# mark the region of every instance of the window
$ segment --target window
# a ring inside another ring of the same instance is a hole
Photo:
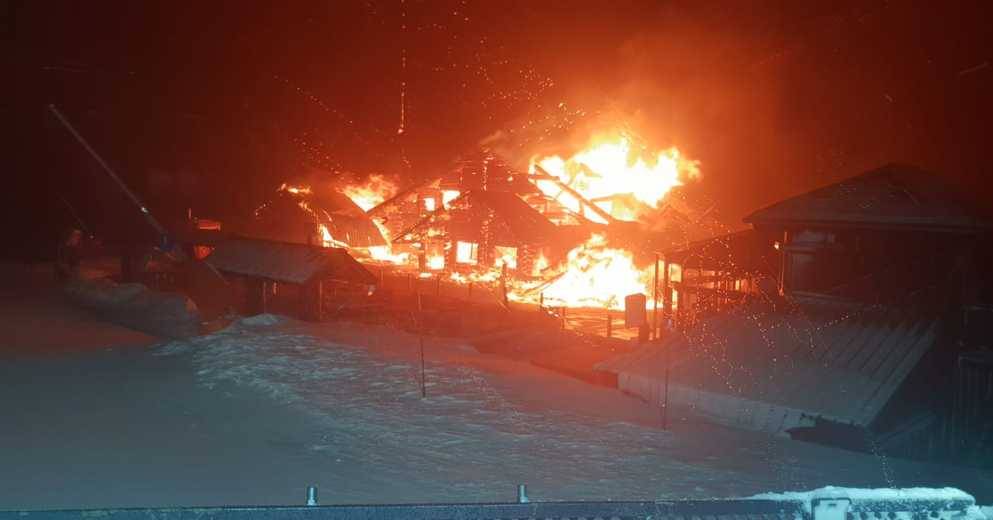
[[[478,263],[478,244],[468,242],[458,241],[456,245],[456,263],[475,265]]]
[[[494,266],[499,268],[506,264],[508,269],[517,269],[517,248],[513,247],[495,246],[495,257]]]

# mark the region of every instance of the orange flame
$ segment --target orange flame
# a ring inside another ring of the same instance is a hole
[[[310,186],[300,186],[290,185],[284,182],[277,191],[286,191],[293,194],[299,195],[310,194],[311,190]]]
[[[322,243],[322,247],[333,247],[336,241],[332,236],[325,224],[319,224],[319,230],[321,235]]]
[[[617,196],[625,195],[650,208],[658,208],[659,203],[672,188],[683,184],[682,179],[699,177],[698,161],[684,159],[675,147],[649,154],[645,148],[634,146],[630,137],[622,136],[599,140],[593,145],[567,159],[557,156],[540,157],[532,161],[532,174],[535,170],[535,164],[619,220],[637,220],[639,209],[623,203]],[[584,208],[578,199],[563,190],[552,181],[536,179],[535,184],[543,192],[577,213],[581,213],[592,220],[604,223],[604,219],[588,208]]]
[[[427,265],[428,269],[433,270],[440,270],[444,269],[445,264],[445,260],[443,255],[431,255],[427,257]]]
[[[593,234],[587,241],[569,252],[564,265],[560,267],[562,274],[553,282],[543,289],[544,300],[554,305],[569,307],[606,308],[623,311],[625,296],[639,293],[651,297],[652,269],[641,269],[636,266],[631,253],[624,250],[607,247],[606,238],[601,234]],[[533,300],[535,294],[529,297],[518,291],[508,296],[519,301]]]
[[[346,185],[342,188],[342,192],[364,211],[369,211],[397,193],[398,189],[397,185],[389,180],[385,176],[378,174],[371,174],[364,183],[355,183]]]

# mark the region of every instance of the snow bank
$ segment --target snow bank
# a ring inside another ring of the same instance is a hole
[[[140,284],[118,284],[107,279],[97,279],[93,280],[79,279],[68,284],[65,288],[66,295],[75,303],[93,311],[106,320],[157,336],[169,338],[183,338],[195,336],[199,332],[200,320],[197,307],[187,296],[177,293],[165,293],[151,290]]]
[[[815,490],[799,492],[766,493],[747,497],[753,499],[788,500],[801,500],[808,501],[821,498],[849,498],[853,500],[885,500],[898,501],[923,500],[940,502],[945,501],[967,501],[974,504],[974,497],[956,488],[908,488],[904,489],[884,488],[873,489],[827,486]]]
[[[806,510],[810,511],[812,501],[816,499],[829,499],[848,498],[854,502],[863,501],[886,501],[900,503],[908,503],[920,501],[951,504],[955,502],[966,502],[969,506],[969,518],[986,518],[975,505],[975,500],[972,496],[959,489],[950,487],[940,488],[880,488],[874,489],[827,486],[815,490],[800,492],[766,493],[754,495],[747,498],[752,499],[787,501],[802,501]]]

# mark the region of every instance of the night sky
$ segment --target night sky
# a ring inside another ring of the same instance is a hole
[[[385,172],[408,180],[436,174],[484,140],[522,166],[533,153],[569,152],[593,130],[621,123],[658,148],[675,146],[699,161],[703,177],[688,190],[719,205],[721,216],[732,224],[757,207],[888,162],[909,162],[937,172],[982,203],[990,198],[989,122],[993,119],[993,50],[987,2],[796,2],[789,1],[665,2],[404,1],[304,2],[164,2],[6,1],[2,28],[14,51],[4,56],[8,90],[0,110],[10,125],[7,203],[10,251],[34,257],[69,218],[59,197],[65,197],[96,228],[137,217],[45,109],[55,102],[140,194],[160,213],[176,213],[189,206],[204,216],[249,210],[283,181],[312,171]]]

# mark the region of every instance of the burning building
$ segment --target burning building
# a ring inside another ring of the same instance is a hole
[[[329,186],[319,187],[283,184],[273,197],[256,209],[249,219],[234,219],[226,224],[226,228],[239,235],[256,238],[304,244],[365,249],[386,246],[386,241],[376,226],[353,200],[340,191]]]
[[[572,157],[534,157],[528,172],[515,170],[486,149],[462,159],[449,174],[404,191],[368,213],[390,232],[394,247],[420,259],[418,266],[425,272],[443,272],[456,280],[493,281],[502,277],[497,271],[506,270],[512,279],[509,297],[513,300],[570,307],[623,308],[623,299],[634,292],[649,295],[655,251],[713,234],[712,217],[707,211],[690,212],[686,201],[668,196],[683,180],[700,176],[696,162],[683,159],[675,148],[650,155],[626,136],[598,139]]]
[[[937,177],[909,166],[890,165],[769,206],[746,217],[755,229],[737,238],[745,243],[728,249],[724,259],[700,257],[700,268],[720,273],[733,266],[752,265],[775,275],[776,285],[766,283],[755,296],[706,314],[658,344],[601,364],[601,369],[617,374],[619,387],[657,403],[690,408],[723,424],[868,449],[872,443],[890,453],[921,455],[919,443],[937,446],[929,455],[963,454],[948,431],[965,408],[955,395],[956,361],[963,355],[961,337],[963,310],[990,304],[991,275],[981,267],[990,254],[981,237],[989,237],[993,223],[972,210]],[[709,293],[727,298],[728,282],[740,276],[724,277],[725,286]],[[755,258],[743,252],[767,250]]]

